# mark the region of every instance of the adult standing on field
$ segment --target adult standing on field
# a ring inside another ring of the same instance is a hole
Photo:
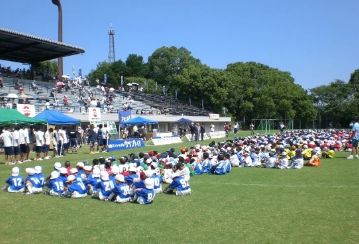
[[[5,153],[5,164],[12,164],[13,162],[14,153],[13,150],[13,136],[9,128],[4,128],[4,129],[1,135],[0,134],[0,139],[3,141]]]
[[[354,157],[358,159],[359,158],[358,154],[358,150],[359,134],[359,123],[357,122],[355,122],[352,127],[352,131],[350,139],[351,139],[352,147],[351,155],[346,158],[349,159],[353,159]]]

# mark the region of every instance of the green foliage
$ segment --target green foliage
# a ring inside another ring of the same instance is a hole
[[[57,61],[51,60],[53,61],[47,61],[41,62],[35,66],[34,67],[35,73],[40,75],[43,76],[44,79],[51,79],[57,76],[58,70]]]
[[[160,84],[166,86],[171,89],[175,87],[172,84],[177,76],[181,74],[185,68],[187,68],[192,65],[200,64],[199,60],[194,58],[188,50],[183,47],[179,48],[173,47],[162,47],[154,51],[154,52],[148,59],[149,72],[149,76]]]
[[[320,86],[311,90],[314,101],[316,106],[318,110],[320,127],[326,127],[330,124],[334,127],[342,128],[343,127],[347,127],[349,123],[353,120],[353,118],[359,116],[358,106],[359,102],[358,91],[354,90],[355,82],[352,78],[348,84],[343,81],[337,80],[327,85]]]
[[[107,74],[108,82],[117,88],[123,75],[125,84],[135,82],[140,84],[144,87],[144,91],[150,93],[162,93],[162,86],[166,86],[167,94],[173,96],[177,93],[177,98],[187,103],[190,97],[193,104],[200,107],[203,98],[205,109],[213,112],[222,113],[224,108],[226,115],[232,115],[235,121],[241,120],[243,126],[247,126],[250,120],[264,118],[273,119],[294,120],[294,127],[299,128],[311,127],[316,119],[319,127],[326,127],[330,124],[337,127],[346,126],[354,116],[359,116],[359,69],[353,72],[348,83],[341,81],[336,81],[326,86],[322,86],[312,89],[310,95],[299,85],[295,83],[291,74],[259,63],[251,62],[244,63],[240,62],[228,64],[226,69],[214,69],[202,64],[200,60],[193,57],[190,51],[182,47],[172,47],[160,47],[150,55],[147,63],[141,55],[130,54],[125,62],[120,60],[113,63],[100,62],[95,69],[90,72],[89,78],[93,85],[96,79],[103,81],[104,74]]]
[[[225,84],[228,95],[225,105],[238,118],[243,118],[243,120],[250,118],[257,118],[290,119],[308,121],[315,119],[315,111],[310,98],[302,87],[294,83],[294,80],[288,72],[283,72],[269,67],[265,65],[252,62],[247,63],[239,63],[229,64],[225,70],[226,80]]]

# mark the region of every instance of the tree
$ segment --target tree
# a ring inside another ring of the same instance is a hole
[[[44,79],[45,80],[50,80],[57,76],[58,70],[57,61],[43,61],[45,62],[41,62],[34,66],[35,73],[38,75],[42,76]]]
[[[147,77],[148,75],[148,68],[147,64],[145,64],[142,56],[134,54],[130,54],[127,58],[125,64],[125,76],[130,77]]]
[[[188,67],[192,64],[200,64],[199,60],[194,58],[188,50],[183,47],[179,48],[173,47],[162,47],[154,51],[154,53],[148,58],[149,77],[153,79],[158,82],[158,84],[164,85],[169,88],[173,88],[172,84],[177,76],[181,74],[184,69]]]

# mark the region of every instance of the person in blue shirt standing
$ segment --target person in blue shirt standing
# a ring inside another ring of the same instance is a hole
[[[359,134],[359,123],[357,122],[355,122],[352,127],[352,131],[350,139],[351,139],[352,147],[351,155],[346,158],[349,159],[353,159],[355,157],[357,159],[359,158],[358,154],[358,150]]]
[[[132,201],[131,190],[129,186],[125,181],[125,179],[123,175],[121,174],[117,174],[115,177],[116,183],[109,198],[110,199],[114,199],[114,202],[120,203],[124,203]]]
[[[110,180],[109,175],[107,171],[102,171],[101,174],[101,180],[99,184],[98,185],[98,198],[101,200],[108,201],[114,187],[114,184],[112,180]]]
[[[64,183],[62,179],[60,177],[60,173],[57,171],[53,171],[50,176],[50,179],[47,186],[49,190],[48,194],[54,196],[63,196],[64,192]]]
[[[134,201],[140,204],[150,204],[153,202],[155,195],[155,193],[153,189],[154,188],[154,184],[153,179],[149,178],[147,178],[144,180],[145,188],[140,188],[135,190],[134,199]]]
[[[26,191],[27,191],[26,194],[29,194],[38,193],[42,192],[43,182],[40,181],[42,180],[38,178],[35,173],[35,169],[33,168],[26,168],[25,170],[28,175],[25,181]]]
[[[183,196],[191,194],[191,188],[188,181],[187,181],[182,177],[184,176],[179,176],[178,173],[174,173],[173,176],[173,180],[171,184],[165,189],[164,193],[170,193],[168,194],[175,192],[176,196]]]
[[[5,188],[5,190],[11,193],[15,193],[24,192],[25,188],[25,184],[22,176],[19,175],[19,168],[17,167],[13,167],[15,168],[12,168],[11,176],[6,180],[7,185]]]
[[[82,198],[87,196],[87,191],[86,187],[82,181],[78,181],[74,175],[69,175],[67,178],[67,187],[65,187],[65,191],[64,195],[68,197],[75,198]]]

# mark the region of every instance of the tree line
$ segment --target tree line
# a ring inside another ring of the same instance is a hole
[[[116,88],[121,85],[121,75],[123,85],[134,82],[141,84],[145,92],[154,93],[164,93],[168,96],[172,96],[183,102],[189,102],[200,107],[202,103],[207,110],[231,116],[237,121],[241,121],[244,125],[248,125],[252,119],[270,119],[293,120],[295,128],[347,127],[353,117],[359,114],[358,108],[359,70],[354,71],[349,82],[337,81],[307,91],[295,82],[291,74],[259,63],[251,62],[239,62],[230,64],[224,69],[214,69],[204,64],[198,59],[192,56],[190,51],[182,47],[160,47],[149,56],[147,63],[141,55],[130,54],[125,61],[119,60],[113,63],[103,62],[98,63],[97,67],[89,73],[89,80],[94,83],[96,79],[103,81],[106,73],[107,82]]]

